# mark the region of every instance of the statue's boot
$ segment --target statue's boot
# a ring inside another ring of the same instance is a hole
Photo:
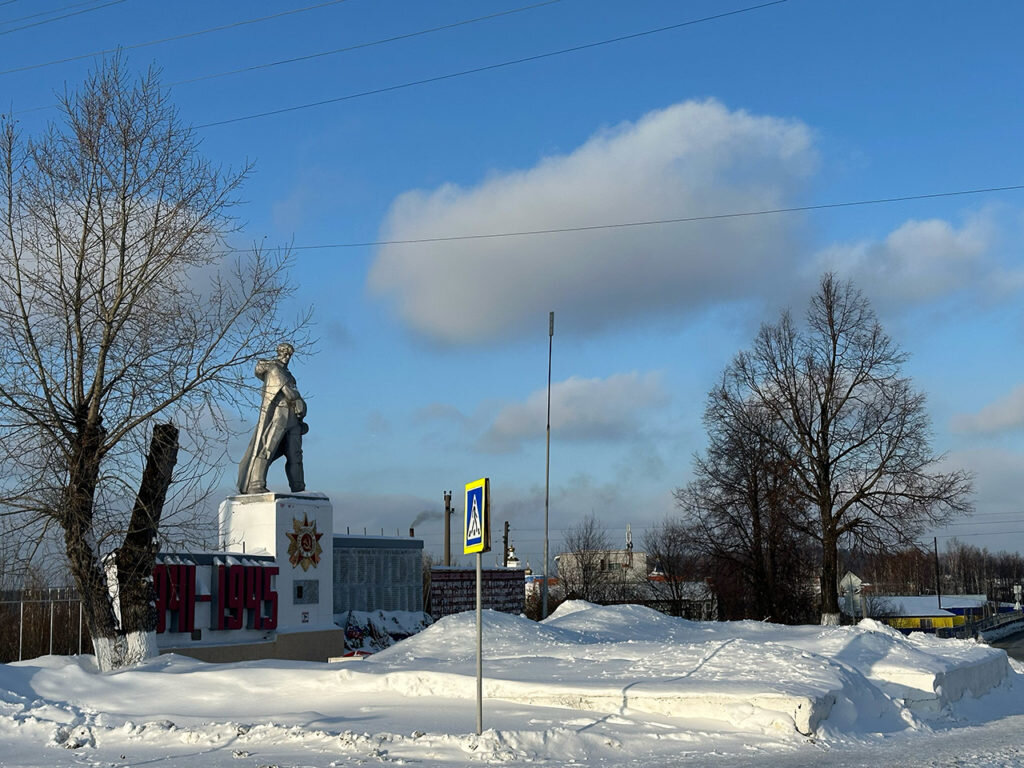
[[[289,483],[290,490],[295,493],[301,492],[305,490],[303,464],[299,461],[286,462],[285,470]]]
[[[260,494],[269,492],[266,486],[266,477],[269,463],[266,459],[258,458],[252,458],[248,478],[248,484],[245,492],[248,494]]]

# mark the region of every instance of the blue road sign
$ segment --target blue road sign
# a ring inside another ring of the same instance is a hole
[[[464,511],[464,554],[479,553],[489,551],[490,547],[488,507],[489,499],[489,478],[483,478],[465,486],[466,497]]]

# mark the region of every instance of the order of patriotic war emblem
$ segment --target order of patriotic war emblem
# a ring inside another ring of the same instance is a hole
[[[305,513],[301,524],[297,518],[293,518],[293,532],[285,532],[290,541],[288,549],[289,561],[293,567],[302,567],[303,571],[307,571],[311,566],[316,567],[319,563],[323,551],[320,541],[323,534],[316,531],[316,521],[309,521]]]

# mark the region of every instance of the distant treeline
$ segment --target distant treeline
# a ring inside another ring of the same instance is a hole
[[[985,594],[991,601],[1014,602],[1013,584],[1024,584],[1024,556],[1016,552],[995,552],[953,539],[938,553],[940,580],[936,582],[934,553],[927,549],[911,548],[895,552],[858,556],[848,555],[848,569],[869,584],[874,594],[935,594],[937,585],[942,594]]]

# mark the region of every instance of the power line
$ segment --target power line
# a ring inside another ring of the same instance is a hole
[[[0,25],[6,25],[44,16],[75,8],[80,8],[83,6],[95,5],[99,0],[84,0],[83,2],[79,2],[44,11],[23,16],[0,21]],[[15,0],[8,0],[8,2],[0,3],[0,7],[14,1]]]
[[[206,128],[224,125],[307,109],[364,97],[442,81],[473,74],[499,69],[639,38],[761,9],[787,2],[789,0],[772,0],[770,2],[639,32],[566,48],[432,77],[302,104],[248,115],[211,122],[195,126],[197,128]]]
[[[968,520],[972,520],[985,517],[989,517],[1011,515],[1017,515],[1024,516],[1024,510],[1012,510],[1008,511],[998,511],[978,512],[974,512],[967,516],[957,519]]]
[[[425,35],[441,31],[517,13],[523,12],[558,3],[563,0],[545,0],[541,2],[483,16],[458,21],[448,24],[336,49],[241,68],[222,72],[209,74],[170,83],[169,86],[179,86],[221,77],[269,68],[352,51]],[[19,115],[54,108],[60,105],[53,104],[44,106],[17,110]]]
[[[779,208],[628,222],[568,227],[417,238],[290,246],[294,251],[369,247],[505,238],[603,230],[697,222],[814,211],[944,198],[991,193],[1024,190],[1024,184],[880,198]],[[245,249],[229,249],[217,252],[223,254],[241,252]]]
[[[218,26],[136,44],[126,45],[36,64],[23,66],[0,71],[0,75],[4,75],[31,70],[108,54],[124,50],[133,50],[179,40],[227,30],[241,26],[258,23],[346,2],[346,0],[328,0],[317,4],[295,9],[280,12],[266,16],[238,21]],[[124,0],[113,0],[113,2],[124,2]]]
[[[944,528],[957,527],[961,527],[974,528],[983,526],[1002,525],[1020,523],[1024,523],[1024,519],[1023,521],[1019,518],[1014,518],[998,520],[980,521],[969,523],[948,523],[943,526]]]
[[[324,57],[412,38],[517,13],[523,12],[558,3],[563,0],[545,0],[538,3],[520,7],[417,31],[321,52],[299,56],[222,72],[204,75],[171,83],[171,87],[237,74]]]
[[[127,0],[108,0],[110,1],[97,6],[76,11],[52,18],[43,20],[0,32],[0,35],[5,35],[31,28],[47,24],[98,10],[125,2]]]

